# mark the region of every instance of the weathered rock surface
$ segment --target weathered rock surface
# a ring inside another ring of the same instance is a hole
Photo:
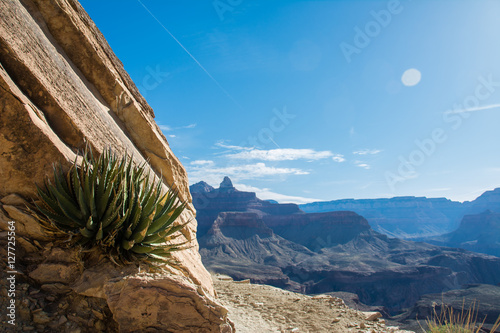
[[[225,176],[219,187],[219,191],[224,192],[231,192],[236,190],[232,183],[232,182],[229,177]]]
[[[171,275],[159,274],[141,274],[131,275],[106,285],[105,290],[108,304],[113,314],[115,320],[119,323],[121,332],[142,332],[146,330],[162,332],[233,332],[233,327],[226,319],[227,311],[207,295],[200,297],[200,292],[192,283],[188,283],[185,279]]]
[[[75,159],[76,153],[88,142],[98,154],[107,146],[120,154],[131,153],[135,161],[141,163],[148,160],[152,174],[162,178],[165,190],[172,185],[179,189],[181,198],[188,201],[188,207],[181,216],[179,222],[191,221],[183,233],[185,239],[191,241],[192,248],[173,254],[180,263],[179,269],[171,271],[184,281],[183,286],[195,284],[197,292],[188,294],[194,302],[214,293],[211,277],[202,264],[196,239],[196,222],[185,170],[170,148],[166,139],[154,120],[154,114],[91,19],[76,0],[14,0],[0,2],[0,180],[0,196],[2,200],[0,215],[3,231],[8,220],[16,221],[24,268],[30,282],[35,281],[41,293],[51,289],[43,286],[71,285],[86,268],[71,266],[77,264],[57,261],[46,261],[34,251],[50,243],[50,238],[24,209],[23,200],[31,202],[35,194],[35,183],[41,184],[46,176],[51,175],[53,162],[60,162],[67,166]],[[53,310],[42,307],[51,320],[74,322],[67,313],[62,317],[51,317]],[[92,296],[103,300],[103,289],[95,286],[96,294]],[[37,321],[44,321],[45,315],[37,315]],[[218,325],[215,321],[205,325]],[[70,292],[81,297],[76,291]]]
[[[166,139],[154,121],[154,114],[142,97],[103,37],[78,2],[73,0],[44,1],[40,0],[0,2],[0,8],[2,19],[0,23],[0,104],[1,108],[0,137],[0,178],[6,180],[0,183],[0,196],[16,193],[26,198],[32,198],[35,192],[34,184],[42,182],[45,176],[51,174],[52,164],[57,161],[67,163],[74,160],[76,151],[82,148],[86,140],[99,152],[108,146],[120,153],[130,152],[138,163],[149,159],[153,173],[162,177],[166,186],[176,185],[183,199],[190,201],[186,172],[169,147]],[[190,204],[181,217],[182,221],[193,220],[185,232],[185,237],[195,242],[193,249],[178,254],[179,258],[185,265],[185,274],[212,293],[211,278],[201,264],[195,243],[196,223],[194,219],[194,210]]]
[[[286,239],[305,246],[311,250],[315,251],[341,244],[345,244],[352,240],[361,233],[370,231],[371,229],[365,218],[353,212],[345,211],[336,211],[338,212],[315,213],[272,216],[274,215],[265,215],[264,221],[274,232]]]
[[[16,220],[16,234],[19,235],[25,236],[32,239],[40,241],[50,241],[51,237],[44,231],[40,223],[32,216],[24,211],[18,206],[6,205],[2,205],[3,210],[7,213],[11,220]],[[0,230],[7,230],[7,226],[6,222],[10,219],[4,219],[0,222]]]
[[[214,188],[205,182],[203,181],[200,182],[195,184],[191,186],[190,187],[190,192],[193,193],[208,193],[214,190]]]
[[[388,316],[388,310],[382,306],[370,306],[360,302],[358,294],[347,292],[329,292],[324,294],[326,294],[331,296],[340,298],[344,301],[346,305],[353,309],[365,312],[367,315],[365,320],[372,321],[383,316]]]

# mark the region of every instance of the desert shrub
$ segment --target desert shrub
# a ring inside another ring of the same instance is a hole
[[[483,328],[484,322],[478,322],[478,309],[476,309],[476,302],[473,302],[468,309],[465,309],[465,304],[462,305],[461,311],[455,312],[453,308],[443,304],[439,315],[434,307],[433,314],[431,319],[427,319],[426,322],[428,329],[423,331],[430,333],[476,333],[483,332],[481,329]],[[490,331],[494,333],[500,325],[500,315]]]
[[[180,201],[177,190],[171,189],[162,195],[162,183],[145,171],[147,164],[135,165],[131,156],[119,157],[109,149],[105,150],[97,159],[88,147],[82,155],[82,161],[79,166],[76,160],[68,171],[64,172],[61,164],[54,165],[54,177],[53,182],[47,178],[42,187],[37,187],[39,199],[35,204],[38,210],[46,217],[46,221],[57,233],[69,235],[69,242],[80,244],[87,248],[100,248],[115,262],[127,263],[142,257],[150,262],[168,262],[171,258],[171,253],[183,248],[184,244],[173,244],[172,240],[180,235],[180,231],[186,224],[173,225],[185,208],[186,204]]]

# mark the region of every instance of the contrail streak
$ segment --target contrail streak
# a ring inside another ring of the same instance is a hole
[[[493,104],[491,105],[490,105],[479,107],[464,109],[458,110],[454,110],[446,111],[445,114],[458,114],[468,112],[473,112],[490,109],[496,108],[500,107],[500,104]]]
[[[142,6],[156,21],[175,41],[191,58],[209,77],[224,93],[227,96],[242,110],[244,110],[243,108],[229,93],[204,67],[184,46],[162,23],[142,2],[141,0],[137,0]]]

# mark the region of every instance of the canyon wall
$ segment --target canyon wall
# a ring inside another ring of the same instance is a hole
[[[208,228],[208,232],[199,235],[200,251],[203,261],[208,268],[217,273],[226,274],[236,279],[249,279],[253,282],[268,284],[290,290],[313,294],[343,291],[357,294],[361,302],[371,306],[383,306],[386,313],[394,314],[413,305],[422,295],[461,288],[464,284],[479,283],[495,285],[500,282],[500,258],[458,249],[442,247],[424,243],[392,238],[374,231],[364,217],[349,211],[340,211],[316,213],[304,213],[296,205],[272,203],[258,199],[254,193],[239,191],[232,186],[229,179],[225,179],[217,190],[201,182],[191,186],[195,206]]]

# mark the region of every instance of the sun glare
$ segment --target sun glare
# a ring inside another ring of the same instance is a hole
[[[406,70],[403,74],[401,78],[402,83],[406,86],[414,86],[418,84],[420,82],[421,78],[421,72],[416,69],[413,68]]]

